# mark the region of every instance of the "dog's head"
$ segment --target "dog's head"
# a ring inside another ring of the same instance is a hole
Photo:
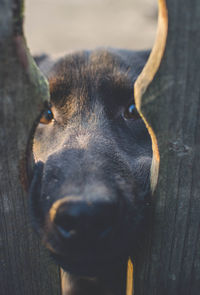
[[[44,111],[42,115],[34,137],[33,151],[36,165],[30,190],[31,210],[35,226],[45,245],[49,248],[57,262],[66,270],[80,274],[95,275],[125,260],[140,243],[150,205],[150,194],[149,177],[152,154],[150,137],[146,128],[135,107],[133,89],[134,82],[141,71],[148,57],[148,52],[137,52],[106,50],[99,50],[91,52],[83,52],[67,56],[56,63],[49,76],[50,90],[51,97],[50,104]]]

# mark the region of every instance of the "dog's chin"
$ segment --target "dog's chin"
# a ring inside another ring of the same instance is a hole
[[[117,270],[117,269],[121,267],[122,264],[126,263],[128,257],[127,255],[123,255],[119,257],[112,257],[110,254],[110,257],[91,257],[87,257],[79,259],[79,260],[74,258],[68,257],[53,253],[51,253],[51,255],[55,262],[65,271],[78,276],[94,277],[101,276],[105,276],[105,275]]]

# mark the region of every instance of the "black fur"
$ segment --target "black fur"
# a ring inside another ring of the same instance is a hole
[[[100,49],[93,51],[85,51],[66,56],[55,64],[49,75],[51,99],[51,105],[55,120],[47,125],[39,125],[36,131],[33,149],[36,165],[35,173],[30,190],[31,210],[35,226],[43,241],[62,268],[75,274],[91,276],[99,275],[106,270],[110,272],[112,268],[116,268],[127,260],[128,256],[137,251],[145,231],[150,205],[150,189],[149,178],[152,154],[150,136],[141,118],[127,119],[123,116],[129,105],[134,102],[133,86],[148,58],[150,52],[133,52],[124,50]],[[58,231],[56,219],[52,220],[49,213],[56,201],[64,199],[65,197],[66,203],[62,204],[61,209],[65,211],[58,217],[64,228],[70,227],[69,236],[65,236]],[[71,233],[75,225],[75,238]],[[71,210],[69,219],[67,210]],[[65,224],[64,215],[68,220]]]

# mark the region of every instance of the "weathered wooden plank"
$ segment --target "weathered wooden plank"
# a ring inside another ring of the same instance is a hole
[[[38,115],[43,103],[42,101],[48,97],[48,88],[46,82],[39,72],[28,52],[23,35],[23,1],[19,0],[0,0],[0,99],[1,103],[0,114],[0,287],[0,291],[1,295],[31,295],[60,294],[59,274],[47,256],[45,250],[41,248],[40,244],[30,228],[30,223],[27,206],[28,202],[27,194],[23,189],[21,181],[25,182],[24,163],[25,151],[28,138],[33,122]]]
[[[156,137],[160,156],[160,163],[158,183],[154,197],[154,207],[152,227],[143,252],[135,258],[135,295],[161,295],[195,295],[199,294],[200,286],[200,184],[200,85],[200,73],[199,69],[200,59],[200,2],[196,0],[187,1],[177,0],[166,0],[167,9],[166,10],[164,0],[159,1],[161,12],[160,35],[155,46],[158,48],[157,54],[152,55],[146,68],[137,81],[135,87],[137,106],[147,120],[150,130],[153,130]],[[156,140],[154,140],[154,164],[152,168],[152,179],[156,180],[159,159],[156,146]],[[168,31],[166,45],[164,37],[167,31],[167,12],[168,10]],[[165,53],[162,58],[163,48]]]

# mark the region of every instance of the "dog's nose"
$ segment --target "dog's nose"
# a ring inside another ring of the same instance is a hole
[[[53,222],[61,236],[66,239],[77,239],[81,238],[86,239],[95,239],[99,238],[102,239],[108,236],[112,230],[116,222],[117,214],[117,209],[115,203],[105,201],[101,201],[89,202],[82,200],[71,199],[60,203],[58,206],[53,206],[54,213]]]

